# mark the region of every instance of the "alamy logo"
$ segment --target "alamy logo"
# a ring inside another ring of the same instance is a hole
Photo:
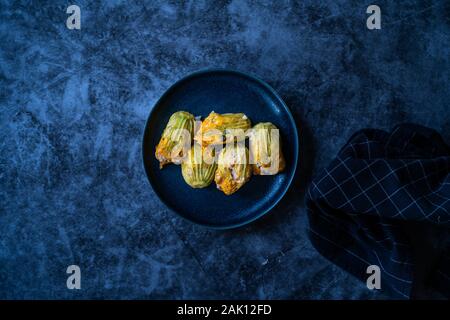
[[[375,265],[371,265],[367,267],[366,273],[371,275],[367,278],[366,284],[368,289],[372,290],[375,289],[381,289],[381,275],[379,266]]]
[[[66,23],[67,28],[71,30],[75,29],[80,30],[81,28],[81,11],[79,6],[75,5],[71,5],[67,8],[66,13],[71,15],[67,18]]]
[[[367,19],[366,25],[369,30],[380,29],[381,29],[381,10],[379,6],[375,5],[371,5],[367,8],[366,12],[367,14],[371,14]]]
[[[81,274],[80,267],[76,265],[71,265],[67,267],[66,273],[70,275],[67,280],[66,284],[68,289],[81,289]]]

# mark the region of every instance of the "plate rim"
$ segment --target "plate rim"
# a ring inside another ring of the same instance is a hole
[[[289,108],[279,94],[269,84],[252,74],[232,69],[222,68],[208,68],[206,69],[201,69],[190,73],[182,77],[167,88],[161,96],[157,99],[149,113],[146,121],[142,135],[141,151],[142,155],[142,162],[148,183],[149,183],[153,191],[164,205],[178,216],[196,225],[199,225],[210,229],[223,230],[238,228],[249,224],[271,212],[274,207],[278,204],[288,191],[296,174],[298,164],[299,152],[299,137],[296,123]],[[248,78],[254,81],[268,90],[280,103],[286,112],[290,122],[294,130],[294,169],[287,182],[286,187],[267,209],[263,210],[251,218],[239,223],[231,224],[222,226],[218,226],[200,222],[189,218],[181,214],[163,198],[154,186],[154,183],[150,177],[146,163],[146,156],[144,152],[145,144],[145,139],[148,128],[149,122],[156,111],[157,107],[164,98],[177,86],[181,83],[194,77],[210,73],[222,73],[227,73],[234,74]]]

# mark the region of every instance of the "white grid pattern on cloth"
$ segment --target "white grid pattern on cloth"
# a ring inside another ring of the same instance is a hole
[[[374,241],[378,243],[381,243],[389,240],[394,246],[403,246],[408,248],[410,247],[408,244],[402,243],[396,241],[390,237],[386,237],[385,239],[375,239],[371,234],[370,236],[370,231],[367,227],[359,226],[362,228],[366,231],[366,236],[370,238],[373,242]],[[335,218],[326,212],[319,206],[318,208],[321,212],[321,218],[325,219],[328,223],[333,224],[336,222],[331,220]],[[394,260],[391,255],[390,259],[394,262],[400,264],[409,265],[413,265],[411,262],[407,261],[402,261]],[[349,233],[346,229],[342,228],[339,229],[343,231],[352,237],[353,237],[353,235]],[[392,225],[392,224],[388,224],[389,227],[396,227]],[[311,198],[310,190],[309,188],[308,191],[309,195]],[[387,224],[379,223],[381,225],[385,225]],[[307,209],[308,211],[312,211],[308,208]],[[339,225],[336,226],[339,227]]]
[[[425,199],[432,205],[436,208],[428,214],[424,216],[424,219],[428,219],[431,216],[439,209],[440,209],[444,211],[449,215],[449,211],[444,207],[442,206],[446,203],[450,201],[450,197],[448,198],[443,197],[436,192],[438,191],[433,191],[428,181],[428,179],[425,179],[427,185],[429,190],[429,194],[424,194],[416,199],[408,192],[407,191],[408,196],[416,202],[420,200]],[[422,163],[420,162],[419,162],[422,169],[422,171],[424,175],[423,177],[411,182],[403,187],[407,187],[415,184],[425,178],[437,174],[444,169],[440,168],[439,168],[428,175],[426,175],[426,173]],[[439,197],[440,197],[444,200],[446,200],[441,204],[437,204],[433,202],[429,198],[429,196],[433,194],[434,194]],[[409,177],[412,178],[412,175],[408,166],[406,167]],[[423,209],[422,212],[423,214]]]
[[[354,173],[351,174],[353,175],[340,182],[340,184],[343,184],[353,178],[357,176],[363,172],[367,170],[372,166],[373,166],[379,162],[383,162],[383,160],[381,159],[377,159],[371,163],[368,166],[366,162],[366,166]],[[404,169],[404,167],[399,167],[382,178],[381,180],[383,180],[387,178],[391,175],[402,169]],[[338,186],[334,186],[336,187],[331,188],[325,193],[322,195],[327,196],[332,192],[338,188]],[[374,184],[367,188],[366,187],[367,190],[377,185],[377,183],[374,183]],[[334,169],[329,172],[329,174],[339,168],[338,167],[337,165]],[[325,179],[325,178],[329,176],[327,175],[323,177],[322,176],[321,181]],[[317,185],[321,182],[316,182],[315,185]],[[354,200],[355,197],[349,200]]]
[[[355,212],[355,210],[352,201],[363,195],[370,201],[375,212],[379,214],[376,208],[387,200],[395,207],[397,212],[392,217],[402,216],[403,220],[407,218],[403,216],[403,212],[413,205],[416,205],[423,217],[423,219],[428,219],[432,214],[425,214],[424,210],[417,201],[422,198],[425,198],[428,194],[423,195],[419,198],[415,199],[406,189],[423,180],[428,181],[427,178],[429,178],[433,175],[439,173],[434,171],[428,174],[425,174],[419,178],[408,183],[397,189],[394,193],[388,194],[382,185],[383,181],[389,178],[393,175],[404,169],[409,171],[409,167],[417,163],[423,168],[420,160],[414,160],[409,162],[400,159],[402,166],[394,169],[390,166],[389,162],[383,159],[377,159],[369,164],[367,160],[363,160],[366,166],[353,174],[343,160],[339,156],[336,158],[340,163],[340,165],[333,166],[333,170],[328,171],[326,168],[325,173],[317,183],[313,182],[314,187],[320,194],[323,199],[327,199],[327,196],[337,189],[339,189],[344,196],[345,202],[338,206],[338,210],[349,204]],[[361,192],[350,198],[347,195],[341,187],[345,183],[352,179],[353,179],[361,190]],[[407,206],[400,209],[394,201],[392,201],[392,197],[403,190],[412,201]],[[357,176],[368,169],[375,182],[364,190],[358,181]],[[386,196],[383,199],[375,204],[366,192],[377,186],[380,186]],[[381,162],[389,168],[389,172],[381,178],[377,178],[377,177],[372,170],[372,166],[377,162]],[[349,177],[345,178],[342,182],[338,183],[331,173],[335,171],[341,166],[351,173]],[[335,185],[324,193],[320,189],[318,184],[327,178],[332,179]],[[446,203],[450,201],[450,198],[444,198],[444,203],[442,204],[438,204],[432,203],[429,199],[427,200],[437,208],[431,213],[434,213],[439,208],[448,212],[442,205]],[[432,190],[429,194],[435,194],[441,197],[443,197]],[[409,172],[409,174],[412,179],[412,175]],[[371,209],[364,211],[366,213]]]
[[[367,236],[372,240],[378,243],[381,243],[388,240],[395,246],[404,246],[409,248],[410,247],[408,244],[400,243],[389,237],[380,240],[373,238],[370,234],[370,232],[366,232],[366,236]],[[321,218],[325,219],[328,223],[333,224],[336,222],[332,221],[333,217],[327,213],[319,206],[318,208],[321,212],[322,213]],[[413,265],[411,262],[407,261],[400,261],[395,259],[391,256],[390,255],[390,260],[395,263],[405,265],[411,266]],[[352,237],[353,237],[346,229],[342,228],[339,229],[343,231]],[[309,195],[311,198],[310,190],[309,188],[308,191]],[[366,228],[362,227],[367,231],[371,231]],[[391,224],[389,224],[390,227],[395,227]],[[352,252],[352,255],[353,253],[356,257],[356,254]],[[332,242],[331,240],[327,239],[327,240]],[[309,207],[307,210],[310,211]]]

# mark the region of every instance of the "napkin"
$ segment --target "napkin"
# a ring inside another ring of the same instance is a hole
[[[379,268],[381,286],[380,290],[399,299],[424,298],[450,298],[450,148],[435,130],[415,124],[401,124],[389,132],[376,129],[364,129],[355,133],[343,147],[327,168],[314,178],[307,191],[306,204],[309,221],[309,237],[315,248],[326,258],[366,283],[374,271],[367,268],[373,264]]]

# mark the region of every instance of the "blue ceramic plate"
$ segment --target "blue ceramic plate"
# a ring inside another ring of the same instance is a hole
[[[181,216],[193,222],[210,227],[223,229],[241,226],[257,219],[273,208],[286,192],[294,176],[298,157],[298,135],[294,120],[286,105],[274,90],[264,82],[253,77],[239,72],[226,70],[209,70],[195,73],[183,78],[168,89],[155,105],[150,114],[146,125],[143,140],[143,161],[148,178],[155,192],[166,205]],[[182,109],[203,118],[213,110],[218,113],[231,113],[244,112],[254,124],[261,122],[271,122],[279,127],[286,164],[284,172],[274,176],[255,176],[234,194],[227,196],[217,189],[214,182],[208,187],[203,189],[193,189],[184,182],[180,166],[171,164],[159,170],[159,164],[154,155],[156,146],[171,114]]]

